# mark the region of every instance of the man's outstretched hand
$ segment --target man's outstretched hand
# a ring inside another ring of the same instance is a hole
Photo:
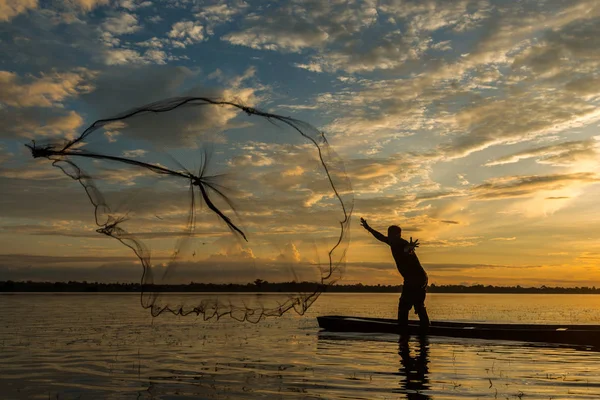
[[[365,229],[369,230],[370,227],[365,219],[361,217],[360,219],[361,227],[362,225]]]
[[[410,237],[410,241],[408,245],[406,245],[405,250],[405,252],[412,253],[414,253],[415,248],[419,247],[418,239],[415,239],[414,243],[412,237]]]

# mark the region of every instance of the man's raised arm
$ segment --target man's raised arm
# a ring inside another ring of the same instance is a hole
[[[366,220],[361,217],[360,221],[362,226],[368,231],[377,239],[382,242],[388,244],[388,238],[384,235],[370,227],[367,222]]]

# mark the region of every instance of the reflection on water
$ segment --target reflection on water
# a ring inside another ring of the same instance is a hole
[[[242,324],[228,319],[204,322],[199,318],[164,316],[153,319],[140,307],[137,295],[110,294],[62,295],[0,295],[0,399],[166,399],[183,398],[206,399],[350,399],[462,399],[466,398],[581,399],[600,398],[600,353],[555,347],[529,347],[516,342],[430,338],[427,343],[413,336],[407,344],[399,344],[396,335],[338,334],[318,331],[316,315],[337,314],[394,317],[397,305],[397,295],[323,295],[305,316],[288,315],[254,324]],[[433,294],[428,297],[428,308],[433,319],[459,319],[522,320],[527,314],[532,322],[579,322],[600,323],[600,296],[571,297],[567,296],[458,296]]]
[[[428,369],[429,338],[425,336],[419,336],[419,340],[415,350],[415,354],[411,354],[410,342],[402,339],[398,341],[401,366],[399,373],[405,377],[401,383],[402,387],[402,392],[407,394],[407,399],[432,399],[426,392],[429,388]]]

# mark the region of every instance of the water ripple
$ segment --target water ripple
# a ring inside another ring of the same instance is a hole
[[[587,399],[600,397],[600,380],[596,365],[600,365],[600,353],[564,347],[529,346],[524,343],[432,338],[425,343],[414,338],[404,347],[394,335],[340,334],[319,332],[314,316],[325,314],[347,314],[389,317],[394,314],[398,297],[386,295],[324,295],[304,318],[290,315],[253,325],[228,320],[203,322],[197,319],[165,316],[152,320],[139,306],[137,296],[92,294],[51,296],[37,295],[3,296],[0,300],[0,391],[2,399],[47,398],[120,399],[170,399],[174,398],[227,399],[383,399],[402,398],[421,399],[506,398],[547,399],[552,398]],[[480,298],[432,297],[428,298],[430,312],[435,319],[468,319],[486,313],[476,305],[485,303]],[[500,313],[488,304],[487,314],[497,321],[509,318],[511,303],[504,297]],[[525,314],[522,304],[536,304],[534,300],[524,303],[521,297],[514,303],[513,317]],[[581,305],[590,316],[592,296]],[[549,316],[541,315],[538,322],[550,322]],[[562,315],[558,310],[548,309],[552,316]],[[577,312],[575,303],[566,305]],[[561,307],[565,307],[564,295],[560,300]],[[450,303],[453,312],[446,315]]]

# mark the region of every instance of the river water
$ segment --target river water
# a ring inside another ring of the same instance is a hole
[[[199,318],[164,315],[153,319],[139,304],[139,296],[132,294],[0,294],[0,399],[255,399],[508,399],[600,399],[600,352],[565,347],[531,346],[524,343],[442,338],[411,339],[407,346],[400,346],[395,335],[339,334],[320,332],[315,316],[328,314],[385,317],[395,317],[398,296],[393,294],[323,294],[304,316],[291,314],[253,324],[231,320],[203,321]],[[600,295],[558,295],[428,294],[427,304],[431,320],[600,324]]]

